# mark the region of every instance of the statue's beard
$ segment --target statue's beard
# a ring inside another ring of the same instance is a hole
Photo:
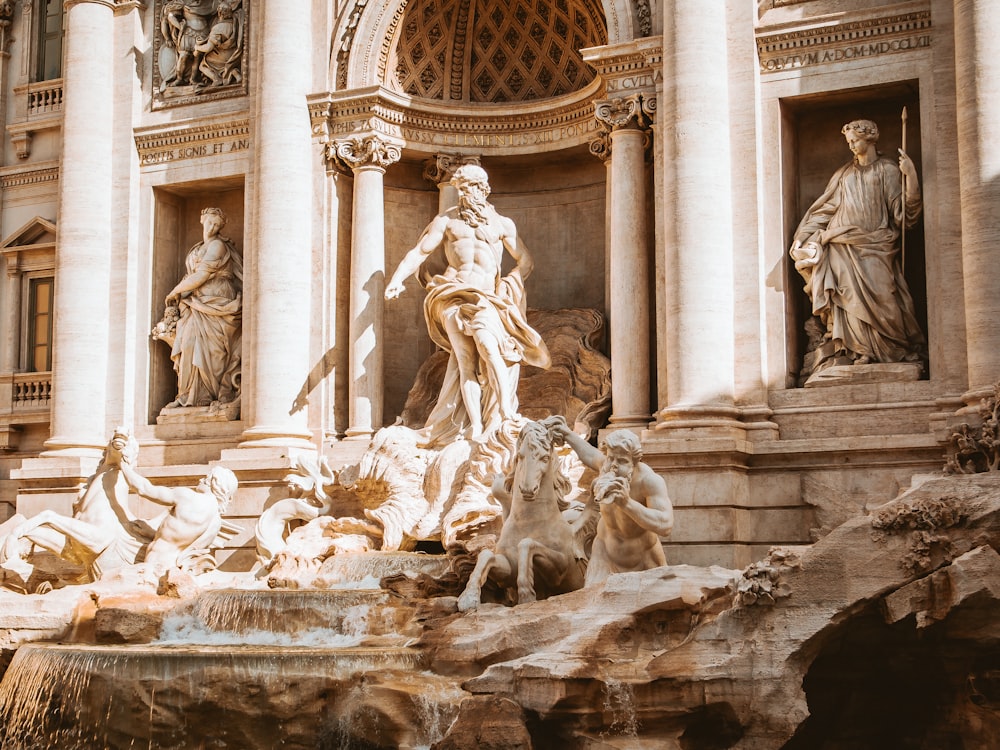
[[[487,202],[485,199],[479,202],[462,195],[459,200],[458,212],[460,217],[465,223],[474,228],[489,222],[486,214]]]

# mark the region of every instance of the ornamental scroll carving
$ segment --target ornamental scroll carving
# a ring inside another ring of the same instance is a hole
[[[157,0],[155,14],[153,107],[162,108],[214,100],[247,94],[247,42],[251,0]]]
[[[327,158],[333,162],[347,169],[354,170],[367,167],[372,167],[384,169],[398,161],[401,157],[401,150],[400,146],[377,135],[368,135],[333,141],[327,147]]]
[[[425,162],[425,167],[422,175],[424,179],[436,185],[450,181],[456,169],[462,165],[469,164],[480,166],[480,160],[478,156],[474,156],[459,154],[437,154]]]
[[[656,110],[656,96],[635,93],[627,96],[602,101],[595,103],[595,117],[600,122],[613,130],[628,127],[644,129],[650,125]]]

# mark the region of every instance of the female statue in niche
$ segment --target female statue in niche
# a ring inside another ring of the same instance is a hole
[[[186,274],[166,297],[164,319],[153,331],[153,337],[166,341],[172,347],[171,356],[178,380],[177,398],[164,408],[211,406],[215,401],[221,404],[237,401],[239,395],[241,364],[242,272],[242,260],[233,242],[219,233],[228,221],[220,208],[206,208],[200,213],[204,238],[189,251],[186,261]]]
[[[841,128],[854,159],[835,172],[823,194],[814,202],[796,229],[790,253],[812,303],[812,312],[821,322],[823,331],[812,367],[805,367],[813,372],[835,364],[867,365],[876,363],[921,362],[925,356],[925,339],[914,314],[914,305],[899,262],[901,232],[915,223],[922,209],[920,188],[913,160],[900,148],[898,163],[880,156],[876,149],[879,133],[877,125],[869,120],[856,120]]]

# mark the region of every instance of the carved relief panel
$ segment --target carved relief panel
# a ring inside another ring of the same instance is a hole
[[[249,21],[251,0],[156,0],[155,11],[153,82],[153,109],[197,103],[247,94]]]

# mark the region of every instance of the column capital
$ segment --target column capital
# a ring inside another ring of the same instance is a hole
[[[588,143],[589,153],[607,163],[611,157],[612,151],[612,140],[610,136],[610,131],[605,130],[599,134]]]
[[[335,140],[328,144],[326,151],[327,158],[335,163],[354,171],[365,169],[376,169],[383,172],[387,168],[401,159],[401,146],[375,133],[363,136],[357,136],[347,139]]]
[[[600,101],[595,103],[595,118],[613,131],[627,128],[646,129],[651,123],[656,111],[656,96],[652,94],[633,93],[627,96]]]
[[[481,165],[480,156],[455,153],[440,153],[426,160],[422,177],[435,185],[449,182],[458,167],[468,164]]]

